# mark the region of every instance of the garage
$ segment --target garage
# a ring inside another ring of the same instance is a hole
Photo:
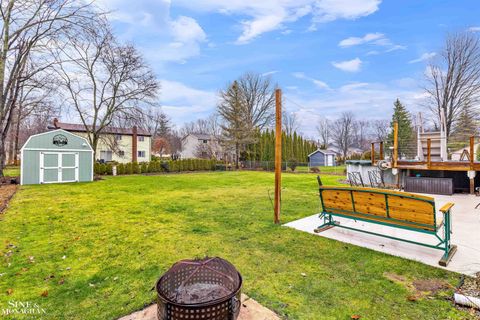
[[[30,136],[24,145],[21,149],[21,185],[33,184],[83,182],[93,180],[93,150],[86,139],[61,129]]]

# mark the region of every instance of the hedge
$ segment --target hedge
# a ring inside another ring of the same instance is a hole
[[[215,160],[195,159],[184,159],[180,160],[156,161],[137,163],[136,162],[130,163],[121,163],[116,165],[117,171],[117,175],[146,173],[169,172],[201,171],[212,171],[216,170],[216,166],[219,162]],[[113,175],[113,168],[114,164],[110,163],[95,163],[94,168],[95,175]]]

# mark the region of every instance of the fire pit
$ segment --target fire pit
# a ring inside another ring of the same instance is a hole
[[[198,260],[183,260],[176,263],[157,281],[156,288],[158,296],[157,305],[158,320],[191,319],[214,320],[235,320],[238,316],[240,309],[240,300],[242,280],[241,276],[234,266],[226,260],[217,257]]]

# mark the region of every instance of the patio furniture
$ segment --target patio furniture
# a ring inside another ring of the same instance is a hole
[[[450,238],[451,232],[451,220],[450,213],[454,203],[448,203],[438,210],[444,215],[442,221],[437,220],[434,198],[409,193],[370,188],[342,187],[335,187],[319,186],[319,193],[322,206],[320,217],[325,222],[316,229],[317,233],[333,227],[339,227],[406,242],[440,250],[445,252],[439,262],[440,266],[446,266],[456,251],[456,246],[451,244]],[[343,225],[333,220],[332,216],[336,216],[356,220],[433,235],[439,242],[435,245],[368,231]]]
[[[348,175],[348,180],[350,184],[350,186],[355,187],[364,187],[364,184],[363,179],[360,173],[361,172],[349,172]]]
[[[369,173],[368,174],[370,182],[370,186],[373,188],[385,188],[385,185],[382,174],[381,174],[380,170],[371,170],[367,172]]]

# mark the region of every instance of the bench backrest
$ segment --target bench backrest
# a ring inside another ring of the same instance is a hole
[[[436,230],[435,204],[433,198],[402,192],[371,188],[343,187],[335,187],[321,186],[319,189],[323,210],[324,212],[381,223],[400,226],[409,229],[420,229],[432,231]]]

